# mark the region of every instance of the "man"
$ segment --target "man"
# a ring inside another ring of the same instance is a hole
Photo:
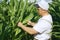
[[[36,3],[35,7],[36,6],[38,10],[38,14],[41,16],[42,16],[38,21],[37,23],[34,23],[30,21],[28,21],[28,24],[33,26],[33,28],[28,27],[24,26],[20,21],[18,24],[18,26],[22,28],[23,30],[32,35],[36,35],[34,36],[35,40],[49,40],[51,38],[51,34],[50,33],[52,30],[52,23],[53,23],[51,15],[48,13],[49,4],[46,2],[42,0],[43,1],[41,1],[37,3]]]

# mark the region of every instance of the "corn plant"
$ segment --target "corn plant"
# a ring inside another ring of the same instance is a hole
[[[52,36],[52,40],[60,40],[60,0],[53,0],[53,2],[54,3],[50,4],[50,9],[49,9],[51,14],[53,18],[53,25],[54,23],[53,27]]]
[[[38,17],[40,16],[36,15],[37,11],[35,7],[34,8],[34,3],[28,3],[28,0],[24,1],[25,0],[3,0],[0,4],[0,40],[33,40],[33,36],[31,35],[30,35],[17,26],[18,21],[19,22],[23,22],[22,23],[27,26],[27,21],[30,20],[30,21],[34,20],[34,22],[38,21],[36,20],[40,18]],[[34,16],[34,14],[35,14],[35,15]]]

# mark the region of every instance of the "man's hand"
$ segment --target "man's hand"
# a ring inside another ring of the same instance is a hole
[[[33,26],[37,23],[34,23],[30,21],[29,20],[27,24]]]
[[[23,25],[20,21],[18,24],[19,27],[22,27]]]
[[[30,21],[29,20],[27,24],[30,25],[31,25],[32,22]]]

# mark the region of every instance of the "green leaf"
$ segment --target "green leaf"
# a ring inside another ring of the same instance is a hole
[[[15,29],[15,33],[16,31],[15,36],[19,34],[21,31],[21,29],[17,28]]]
[[[35,16],[33,15],[35,14],[31,13],[23,20],[23,24],[28,23],[26,22],[30,20]]]

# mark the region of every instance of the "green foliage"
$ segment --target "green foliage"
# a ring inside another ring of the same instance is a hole
[[[53,21],[54,26],[53,24],[53,29],[52,40],[60,40],[60,0],[53,0],[53,2],[50,6],[50,10],[49,8],[51,14],[53,18],[53,19],[54,23]]]
[[[10,0],[10,2],[6,2],[9,0],[3,0],[0,4],[0,40],[32,40],[33,39],[32,35],[30,35],[24,31],[20,28],[18,28],[17,24],[19,21],[26,25],[27,27],[27,21],[30,20],[32,21],[32,19],[36,20],[35,23],[37,20],[38,19],[37,16],[39,15],[34,15],[36,12],[37,14],[36,9],[34,6],[34,3],[30,3],[32,4],[28,3],[28,0],[25,1],[25,2],[22,0]]]

